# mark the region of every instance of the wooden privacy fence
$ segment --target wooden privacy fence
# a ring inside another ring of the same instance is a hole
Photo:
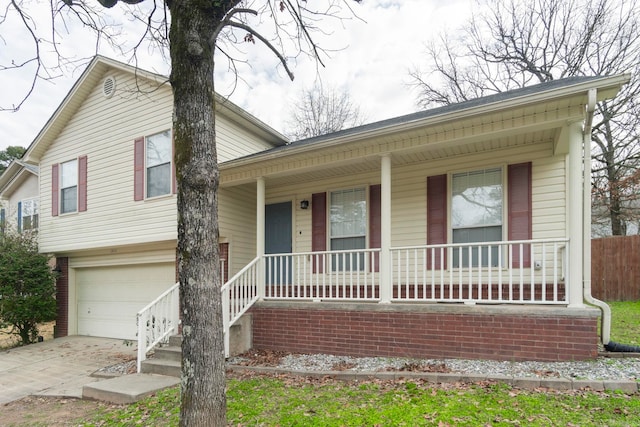
[[[592,273],[592,296],[604,301],[633,301],[640,300],[640,235],[633,236],[615,236],[596,239],[591,239],[592,255],[591,267]]]

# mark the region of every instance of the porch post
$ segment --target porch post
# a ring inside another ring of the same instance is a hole
[[[390,250],[391,244],[391,157],[388,152],[381,157],[381,215],[380,219],[381,225],[381,246],[379,275],[380,285],[380,303],[390,303],[392,296],[391,269],[391,254]]]
[[[258,177],[256,181],[257,186],[256,189],[256,255],[259,259],[257,273],[258,295],[259,300],[263,299],[265,295],[264,265],[265,243],[265,181],[263,177]]]
[[[570,123],[568,129],[569,147],[568,176],[569,180],[567,219],[570,243],[569,241],[568,290],[567,288],[569,307],[583,307],[582,289],[583,275],[583,246],[584,238],[582,226],[583,210],[583,145],[582,126],[581,122]]]

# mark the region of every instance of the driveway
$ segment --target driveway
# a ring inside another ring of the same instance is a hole
[[[81,397],[83,385],[100,379],[89,376],[101,368],[136,358],[136,345],[126,345],[124,340],[92,337],[70,336],[21,347],[0,351],[0,405],[31,395],[43,395]]]

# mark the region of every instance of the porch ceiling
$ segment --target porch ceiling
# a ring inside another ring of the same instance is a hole
[[[267,164],[263,166],[257,175],[255,170],[241,175],[235,174],[229,179],[222,172],[222,185],[235,185],[254,181],[256,176],[265,176],[271,185],[287,184],[293,182],[310,182],[338,176],[343,176],[380,170],[380,153],[373,150],[370,142],[362,142],[350,146],[349,150],[341,149],[326,150],[320,156],[313,156],[308,153],[299,155],[279,164]],[[391,153],[392,165],[397,166],[432,161],[452,157],[499,150],[512,147],[553,142],[558,128],[550,128],[522,133],[515,135],[505,135],[492,138],[476,140],[472,142],[458,141],[451,141],[411,147],[403,150],[396,150]],[[420,135],[415,135],[409,139],[419,139]]]
[[[228,186],[251,182],[261,176],[273,183],[289,182],[294,176],[297,182],[310,181],[333,176],[339,176],[380,169],[380,155],[391,154],[393,165],[421,162],[530,144],[546,143],[553,140],[560,130],[569,123],[584,120],[584,94],[518,106],[498,105],[489,110],[464,110],[412,120],[401,121],[388,125],[357,128],[334,137],[328,136],[317,141],[295,143],[291,146],[284,147],[233,161],[221,165],[221,186]]]

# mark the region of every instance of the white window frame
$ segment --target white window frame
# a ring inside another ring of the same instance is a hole
[[[507,220],[506,216],[507,206],[506,196],[507,192],[506,181],[507,181],[505,165],[499,165],[480,168],[470,168],[449,174],[449,190],[448,195],[449,213],[448,217],[449,225],[448,229],[449,237],[449,241],[453,243],[470,243],[470,244],[496,241],[495,239],[485,240],[471,240],[463,242],[456,242],[454,236],[456,230],[474,230],[485,229],[493,227],[500,227],[500,236],[498,241],[505,241]],[[478,225],[454,226],[454,179],[456,175],[495,171],[499,170],[501,193],[501,204],[500,223],[495,222]],[[459,263],[457,249],[454,247],[453,252],[449,258],[452,266],[458,267]],[[494,268],[500,263],[497,256],[497,245],[493,251],[492,262]],[[482,256],[483,264],[488,261],[487,250],[483,250]],[[463,266],[469,266],[464,261],[468,256],[468,252],[463,253]],[[474,248],[472,257],[477,256]],[[472,266],[477,267],[477,263],[473,262]]]
[[[38,230],[39,226],[39,200],[36,198],[32,198],[28,199],[21,200],[21,217],[20,222],[22,231]],[[29,227],[26,226],[26,219],[29,219]]]
[[[329,247],[331,251],[346,250],[350,249],[334,249],[334,243],[341,239],[362,239],[362,247],[351,248],[355,250],[367,248],[368,220],[368,209],[367,186],[356,186],[351,188],[335,190],[329,192],[329,201],[328,205],[329,213],[328,223],[329,231],[328,236],[329,242]],[[334,224],[338,224],[333,221],[334,214],[332,213],[334,202],[334,196],[340,193],[345,194],[359,192],[361,192],[363,197],[355,202],[362,202],[364,207],[360,224],[359,229],[361,226],[361,230],[353,230],[356,232],[345,234],[338,234],[334,232]],[[343,263],[343,258],[332,259],[332,270],[337,271],[356,269],[351,267],[351,262],[356,263],[358,261],[350,257]],[[359,254],[359,269],[362,270],[365,268],[365,257]]]
[[[78,212],[79,192],[78,193],[79,173],[79,167],[78,158],[61,163],[60,162],[59,195],[59,205],[60,215],[70,214]],[[72,190],[73,188],[75,192],[75,204],[72,210],[70,206],[65,210],[64,196],[65,190]],[[74,171],[74,179],[68,178],[70,179],[65,180],[65,170],[70,171]]]
[[[144,140],[144,162],[145,166],[144,173],[144,191],[146,199],[151,199],[163,197],[173,194],[173,152],[172,133],[171,128],[167,130],[163,131],[146,136]],[[161,186],[168,185],[167,191],[155,194],[150,194],[150,184],[152,180],[150,178],[150,172],[152,168],[167,166],[169,171],[168,183],[161,183]],[[168,145],[168,153],[160,153],[161,157],[164,154],[168,154],[168,159],[162,158],[155,162],[150,159],[150,154],[149,145],[155,137],[158,137],[163,136],[167,137]]]

